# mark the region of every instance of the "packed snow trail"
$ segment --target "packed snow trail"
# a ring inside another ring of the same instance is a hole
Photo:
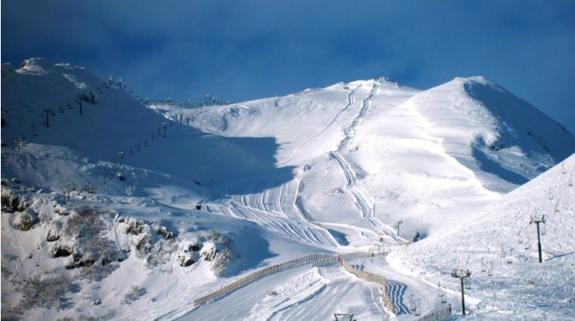
[[[329,281],[323,290],[310,297],[305,301],[286,309],[277,312],[270,320],[276,321],[289,320],[302,320],[319,321],[330,320],[335,312],[352,312],[362,320],[381,320],[381,315],[383,310],[380,306],[378,297],[372,293],[377,290],[374,286],[363,282],[355,281],[339,271],[332,269],[322,268],[320,271],[321,275]]]
[[[337,303],[340,309],[357,309],[361,306],[357,313],[380,317],[387,312],[380,305],[379,298],[373,294],[374,286],[349,276],[338,267],[332,267],[328,265],[336,263],[344,264],[344,257],[352,259],[366,254],[352,253],[347,255],[325,255],[317,256],[319,267],[315,267],[310,270],[301,268],[301,264],[316,263],[303,258],[293,260],[277,265],[277,267],[287,264],[285,269],[280,268],[275,271],[275,266],[268,267],[245,277],[231,283],[227,287],[231,287],[230,291],[216,294],[226,289],[225,287],[211,294],[196,300],[198,304],[195,309],[185,314],[180,320],[189,320],[200,317],[209,317],[214,309],[223,304],[227,307],[225,311],[233,311],[236,319],[253,320],[290,320],[298,318],[308,320],[319,320],[333,314],[333,306]],[[405,286],[393,281],[389,287],[395,289],[391,293],[386,287],[384,296],[390,293],[399,296],[383,302],[389,302],[400,305],[393,310],[406,311],[402,305]],[[349,299],[363,297],[363,301],[355,303]],[[255,275],[268,270],[271,274],[263,274],[260,278]],[[244,278],[249,282],[237,287],[234,283],[242,283]],[[238,310],[230,308],[229,303],[240,306]],[[369,309],[365,309],[365,301],[369,302]],[[345,301],[349,301],[350,307],[346,307]],[[217,315],[222,318],[221,311]],[[299,263],[300,259],[305,259]]]

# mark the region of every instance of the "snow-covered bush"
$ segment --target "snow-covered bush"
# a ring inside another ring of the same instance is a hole
[[[16,212],[14,216],[13,222],[13,226],[18,229],[22,231],[27,231],[31,229],[35,225],[39,222],[38,215],[35,210],[29,208],[22,212]]]
[[[68,209],[61,204],[60,204],[57,202],[52,202],[53,204],[53,208],[55,213],[62,216],[66,216],[70,214]]]

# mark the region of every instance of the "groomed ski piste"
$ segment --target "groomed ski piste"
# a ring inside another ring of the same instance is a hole
[[[575,141],[570,133],[532,106],[482,77],[460,78],[424,91],[401,86],[384,78],[343,83],[284,96],[227,105],[193,108],[146,106],[126,93],[121,84],[99,80],[80,67],[31,59],[18,68],[2,65],[2,196],[2,315],[16,319],[28,319],[209,320],[331,320],[334,313],[353,313],[358,320],[418,320],[421,316],[452,307],[454,320],[461,312],[458,282],[449,275],[457,267],[473,271],[466,293],[468,320],[575,320],[574,240],[575,213],[574,209]],[[98,209],[103,229],[86,234],[73,234],[85,208]],[[544,264],[537,263],[535,226],[529,224],[529,217],[548,213],[543,240]],[[86,247],[96,237],[118,247],[112,264],[97,248]],[[384,285],[358,277],[361,273],[382,276]],[[27,214],[34,217],[29,226],[22,223]],[[26,206],[13,205],[15,201],[26,200]],[[50,288],[53,279],[64,285]],[[329,262],[318,260],[329,255]]]

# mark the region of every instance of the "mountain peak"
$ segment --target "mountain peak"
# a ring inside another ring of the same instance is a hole
[[[575,142],[572,135],[556,122],[527,102],[517,97],[502,87],[483,77],[458,78],[415,95],[410,101],[411,106],[427,120],[430,135],[442,140],[442,144],[446,151],[466,167],[473,168],[476,173],[490,173],[516,184],[521,184],[569,156],[575,149]]]
[[[476,76],[464,77],[456,77],[450,82],[469,83],[473,83],[490,84],[494,84],[493,82],[488,79],[484,76],[480,75]]]

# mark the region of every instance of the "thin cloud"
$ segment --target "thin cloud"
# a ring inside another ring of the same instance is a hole
[[[370,0],[359,3],[346,1],[306,1],[272,2],[261,0],[232,1],[216,0],[170,0],[160,3],[149,0],[57,1],[2,1],[2,60],[16,63],[28,56],[43,56],[55,61],[65,60],[84,65],[104,77],[111,74],[123,77],[131,87],[150,97],[170,96],[177,99],[200,99],[208,92],[234,101],[285,94],[306,88],[322,86],[341,81],[386,76],[413,87],[426,88],[445,82],[456,76],[484,75],[534,104],[575,131],[575,109],[569,107],[575,99],[575,92],[569,87],[575,80],[575,62],[571,57],[575,44],[575,2],[571,1],[443,1],[392,1]]]

